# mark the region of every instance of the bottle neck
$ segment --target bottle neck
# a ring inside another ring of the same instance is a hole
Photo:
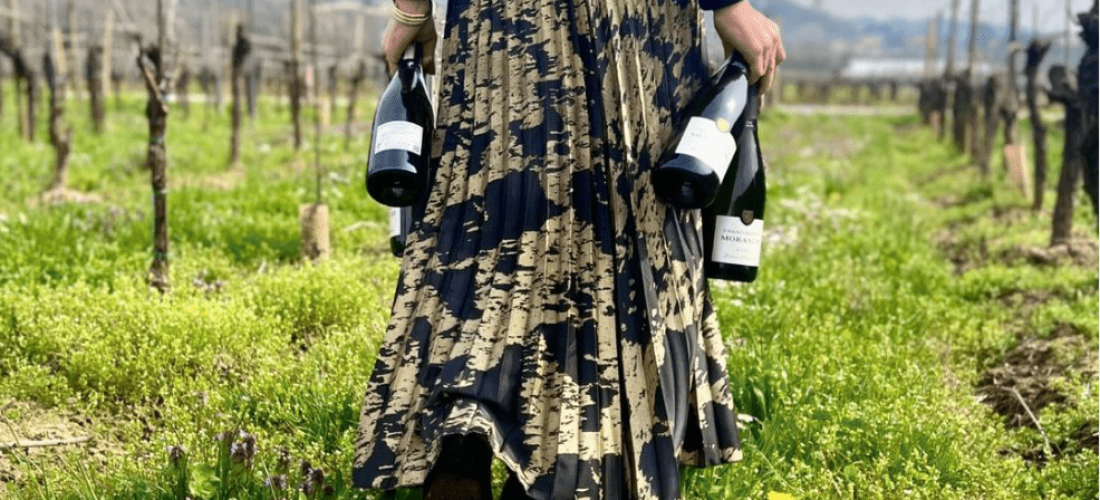
[[[420,62],[422,55],[421,45],[418,43],[413,43],[406,48],[402,58],[398,65],[397,76],[400,79],[403,91],[408,92],[414,89],[422,79]]]
[[[758,118],[760,108],[759,89],[759,82],[748,87],[746,95],[746,104],[742,115],[746,125],[747,126],[751,125],[755,129],[755,124]]]
[[[737,52],[733,52],[729,58],[725,62],[719,70],[712,78],[712,83],[718,84],[721,82],[727,82],[741,78],[747,79],[751,71],[743,56]]]

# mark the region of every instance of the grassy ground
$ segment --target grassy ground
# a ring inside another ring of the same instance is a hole
[[[51,150],[42,143],[26,145],[16,137],[9,110],[0,125],[0,296],[0,441],[90,436],[92,441],[71,446],[0,452],[0,498],[306,498],[298,488],[318,468],[335,498],[371,498],[348,488],[352,443],[362,393],[388,312],[398,265],[385,244],[385,210],[368,198],[361,184],[367,141],[360,133],[345,153],[341,134],[324,135],[325,197],[332,214],[333,257],[317,266],[298,262],[298,204],[312,201],[311,151],[292,153],[285,110],[268,104],[245,140],[242,169],[228,168],[228,119],[195,107],[186,119],[175,111],[168,129],[173,292],[164,298],[146,289],[151,227],[148,176],[142,166],[146,134],[137,95],[111,116],[111,132],[92,137],[82,101],[69,105],[77,134],[70,187],[100,197],[99,201],[50,205],[37,196],[50,177]],[[769,170],[768,238],[759,282],[746,286],[714,284],[714,294],[730,350],[731,385],[744,422],[745,461],[734,466],[686,472],[686,499],[766,498],[773,491],[804,498],[1095,498],[1097,490],[1097,302],[1096,223],[1086,206],[1079,207],[1076,225],[1084,242],[1064,251],[1047,251],[1050,207],[1037,215],[998,178],[984,183],[969,164],[909,117],[796,116],[771,112],[761,126]],[[1036,417],[1028,418],[1009,389],[1015,389]]]

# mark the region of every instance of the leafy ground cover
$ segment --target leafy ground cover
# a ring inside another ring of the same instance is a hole
[[[50,177],[51,151],[44,143],[23,144],[8,114],[0,123],[0,291],[0,442],[90,437],[91,441],[65,446],[0,451],[0,498],[373,498],[347,486],[359,403],[386,319],[398,266],[385,241],[385,210],[368,199],[361,183],[367,140],[361,132],[346,151],[340,134],[325,133],[322,143],[334,252],[322,265],[302,264],[298,258],[298,204],[312,201],[311,151],[292,152],[285,109],[269,101],[245,138],[241,169],[228,168],[228,118],[194,106],[189,116],[171,115],[168,135],[173,291],[164,298],[146,288],[151,226],[141,103],[136,94],[111,116],[111,131],[100,137],[78,132],[70,187],[100,198],[50,204],[37,196]],[[744,424],[745,460],[736,466],[684,471],[686,499],[794,498],[1095,498],[1097,490],[1097,304],[1096,222],[1085,205],[1077,213],[1078,241],[1066,249],[1047,249],[1049,209],[1032,214],[1024,197],[1006,188],[999,174],[989,181],[911,117],[800,116],[772,111],[761,125],[770,178],[767,241],[760,279],[752,285],[712,285],[728,343],[731,384]],[[88,131],[81,100],[71,102],[69,115],[77,132]]]

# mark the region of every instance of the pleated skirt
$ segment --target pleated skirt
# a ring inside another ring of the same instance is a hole
[[[440,452],[443,435],[484,434],[497,457],[515,472],[530,496],[540,499],[679,499],[679,463],[705,467],[740,460],[740,446],[726,367],[726,354],[704,279],[699,212],[673,209],[656,199],[649,175],[689,99],[709,78],[702,52],[702,17],[695,0],[450,0],[447,10],[430,195],[414,209],[415,224],[403,259],[391,318],[365,395],[355,452],[353,482],[363,488],[391,489],[421,485]]]

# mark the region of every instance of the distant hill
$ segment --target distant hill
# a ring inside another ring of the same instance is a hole
[[[928,27],[927,20],[921,21],[900,18],[881,20],[869,18],[843,18],[788,0],[753,0],[757,9],[782,23],[784,39],[789,58],[788,65],[794,67],[835,67],[851,57],[925,58],[925,38]],[[979,52],[1002,55],[1007,45],[1008,31],[1006,26],[980,23],[977,31]],[[957,60],[964,60],[969,37],[969,24],[966,19],[960,19],[959,33],[956,45]],[[939,27],[940,42],[939,57],[945,57],[950,20],[945,17]],[[1022,31],[1020,37],[1026,40],[1032,36],[1030,32]]]
[[[924,38],[928,27],[927,21],[897,18],[886,20],[867,18],[844,18],[788,0],[753,0],[754,7],[782,23],[788,60],[784,67],[820,71],[830,71],[844,66],[851,58],[923,59],[925,54]],[[234,11],[242,21],[251,9],[255,14],[254,32],[271,37],[285,38],[288,31],[290,0],[179,0],[179,29],[184,42],[199,45],[202,38],[220,40],[226,37],[224,26],[205,27],[207,18],[222,19]],[[1005,52],[1008,32],[1006,26],[982,23],[977,30],[979,54],[995,54],[998,61]],[[354,29],[348,16],[329,16],[323,21],[319,34],[322,44],[348,45]],[[121,0],[140,27],[152,37],[151,24],[142,20],[151,20],[155,3],[142,0]],[[965,61],[970,29],[965,14],[961,12],[956,60]],[[939,58],[944,58],[949,30],[949,19],[945,17],[939,27]],[[392,0],[316,0],[319,5],[336,1],[386,7]],[[90,13],[101,11],[100,0],[75,0]],[[381,31],[372,27],[364,36],[368,47],[377,43]],[[1029,41],[1031,33],[1023,30],[1021,38]],[[446,0],[436,0],[437,7],[445,8]]]

